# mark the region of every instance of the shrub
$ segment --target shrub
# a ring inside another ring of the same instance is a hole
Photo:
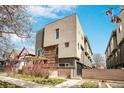
[[[98,82],[89,81],[85,81],[81,86],[83,88],[98,88]]]

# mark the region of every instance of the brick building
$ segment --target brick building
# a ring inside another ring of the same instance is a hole
[[[70,67],[74,69],[74,76],[79,75],[81,75],[81,72],[82,68],[91,68],[92,58],[93,53],[92,52],[88,39],[84,34],[83,30],[81,26],[78,18],[76,14],[73,14],[73,15],[65,17],[54,22],[47,24],[41,31],[37,32],[36,37],[36,55],[40,56],[44,56],[48,58],[48,61],[43,63],[46,64],[58,64],[56,65],[60,68],[68,68]]]
[[[116,68],[114,69],[119,68],[124,68],[124,8],[122,8],[122,10],[120,12],[120,16],[119,16],[121,20],[121,22],[119,23],[117,23],[117,29],[114,31],[113,31],[108,44],[105,54],[106,54],[106,61],[107,67],[108,69],[112,68]]]

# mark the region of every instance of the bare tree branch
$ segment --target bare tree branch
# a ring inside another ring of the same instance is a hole
[[[3,29],[2,33],[15,34],[20,37],[22,38],[26,38],[30,37],[31,27],[30,15],[28,14],[26,8],[27,10],[26,6],[22,6],[12,5],[11,6],[7,5],[1,5],[0,8],[0,27]]]
[[[97,53],[93,55],[93,58],[95,62],[97,68],[101,66],[100,65],[104,62],[104,58],[101,54]]]

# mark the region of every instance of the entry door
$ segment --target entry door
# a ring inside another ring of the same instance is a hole
[[[81,64],[77,62],[77,75],[82,75],[82,64]]]

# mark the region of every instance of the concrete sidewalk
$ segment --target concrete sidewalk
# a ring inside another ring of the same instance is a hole
[[[64,82],[55,86],[55,88],[70,88],[74,86],[79,84],[79,83],[83,81],[80,79],[66,79],[68,80]]]
[[[0,80],[3,81],[13,84],[14,84],[21,87],[28,88],[50,88],[50,86],[39,84],[38,84],[34,82],[22,80],[9,77],[1,76],[0,75]]]
[[[3,81],[13,84],[14,84],[21,87],[28,88],[52,88],[50,87],[57,88],[70,88],[74,86],[78,85],[83,81],[80,79],[66,79],[68,80],[55,86],[51,86],[39,84],[34,82],[22,80],[18,79],[5,76],[4,76],[0,74],[0,80]]]

